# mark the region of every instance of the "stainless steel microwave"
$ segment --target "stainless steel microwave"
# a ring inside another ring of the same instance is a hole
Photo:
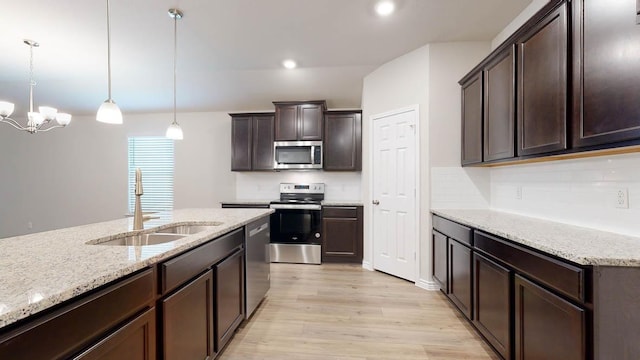
[[[322,145],[322,141],[276,141],[274,144],[274,169],[322,169],[323,165]]]

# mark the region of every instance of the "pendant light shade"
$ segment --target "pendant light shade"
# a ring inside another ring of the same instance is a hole
[[[108,99],[102,104],[98,110],[96,118],[97,121],[109,124],[123,124],[123,119],[122,114],[119,108],[111,96],[111,59],[110,24],[110,1],[106,0],[107,8],[107,25],[108,55]]]
[[[173,89],[173,121],[168,128],[166,132],[166,137],[170,139],[177,140],[183,140],[183,132],[180,126],[177,121],[176,98],[176,85],[177,63],[177,21],[183,17],[183,12],[178,9],[171,8],[168,12],[169,16],[174,20],[174,73],[173,80],[174,84]]]
[[[166,137],[170,139],[177,140],[183,140],[183,133],[182,129],[178,123],[172,123],[167,129],[166,133]]]
[[[99,107],[96,118],[97,121],[109,124],[123,124],[123,117],[121,112],[119,108],[113,100],[108,99]]]

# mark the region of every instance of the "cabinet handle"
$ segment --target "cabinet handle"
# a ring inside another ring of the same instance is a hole
[[[640,0],[636,0],[636,11],[637,15],[636,20],[636,24],[640,24]]]
[[[381,203],[377,200],[373,200],[372,203],[374,205],[378,205]]]
[[[268,223],[265,223],[254,229],[249,231],[249,236],[252,237],[256,235],[264,230],[268,228]]]

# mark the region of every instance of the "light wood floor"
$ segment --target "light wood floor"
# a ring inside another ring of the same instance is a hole
[[[271,289],[267,297],[250,320],[243,324],[221,356],[221,360],[242,359],[326,359],[342,360],[391,359],[499,359],[462,318],[444,296],[439,292],[422,290],[411,283],[385,274],[362,269],[360,265],[340,265],[328,264],[318,265],[272,264],[272,278]]]

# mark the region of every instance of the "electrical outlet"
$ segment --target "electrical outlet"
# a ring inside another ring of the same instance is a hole
[[[522,188],[521,186],[517,186],[516,191],[516,199],[518,200],[522,200]]]
[[[616,189],[615,196],[615,207],[617,208],[628,209],[629,207],[629,198],[628,189],[626,188],[618,188],[620,189]]]
[[[33,223],[30,221],[28,221],[27,226],[27,227],[30,231],[33,227]]]

